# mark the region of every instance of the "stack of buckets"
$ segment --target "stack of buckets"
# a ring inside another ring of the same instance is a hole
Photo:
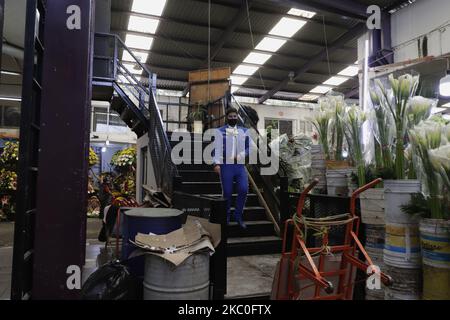
[[[322,145],[311,145],[311,175],[314,180],[316,177],[319,181],[314,190],[318,193],[326,189],[326,163],[325,156]]]
[[[385,241],[385,219],[384,196],[384,189],[380,188],[375,188],[373,189],[368,189],[360,195],[361,215],[361,221],[365,224],[366,232],[366,244],[365,248],[372,261],[375,266],[379,267],[382,272],[387,271],[383,261],[383,253]],[[370,289],[366,287],[366,300],[385,300],[385,288],[382,283],[381,289]]]
[[[421,191],[421,186],[420,181],[416,180],[384,180],[385,214],[386,225],[385,236],[385,246],[383,254],[383,259],[386,266],[385,273],[392,277],[394,282],[392,286],[386,287],[385,294],[385,300],[420,300],[422,288],[421,252],[420,247],[418,218],[402,212],[401,206],[409,203],[411,199],[411,195]]]
[[[348,196],[349,192],[349,180],[354,169],[347,166],[343,166],[342,168],[333,168],[334,163],[338,162],[329,161],[333,165],[329,166],[327,163],[326,175],[327,187],[327,194],[333,196]],[[345,162],[344,165],[348,165]]]
[[[450,300],[450,221],[434,219],[422,219],[420,222],[420,229],[423,269],[423,300]]]

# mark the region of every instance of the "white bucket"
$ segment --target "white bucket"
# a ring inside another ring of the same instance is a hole
[[[367,190],[360,194],[361,217],[361,221],[366,224],[375,225],[385,225],[385,210],[384,193],[384,189],[371,188]]]
[[[402,224],[386,223],[385,238],[385,247],[383,252],[384,262],[387,265],[402,268],[420,268],[422,263],[421,258],[419,232],[419,228],[418,224]]]
[[[421,269],[417,268],[411,269],[403,269],[395,267],[385,266],[385,273],[393,278],[393,284],[390,286],[385,288],[385,300],[421,300],[422,280],[422,274]]]
[[[409,224],[414,223],[418,223],[418,217],[414,217],[408,214],[402,212],[401,206],[409,203],[412,195],[421,192],[421,184],[419,180],[384,180],[385,217],[386,223],[404,223]]]
[[[347,168],[345,169],[327,169],[326,171],[327,189],[328,195],[337,196],[348,196],[348,177],[351,173],[351,169]]]
[[[319,183],[316,185],[315,190],[324,190],[326,187],[326,165],[325,156],[322,149],[322,145],[313,145],[311,148],[311,177],[314,179],[318,179]]]

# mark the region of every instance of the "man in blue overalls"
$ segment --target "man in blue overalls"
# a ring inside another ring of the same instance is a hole
[[[245,160],[249,154],[249,138],[246,134],[247,129],[237,125],[238,119],[238,114],[236,109],[232,108],[227,108],[226,115],[227,125],[217,129],[222,136],[222,145],[216,143],[217,150],[222,148],[222,154],[215,153],[214,160],[214,171],[220,175],[224,199],[227,201],[227,223],[229,224],[231,215],[230,210],[232,202],[233,187],[233,183],[236,182],[237,196],[235,208],[235,219],[242,228],[246,228],[243,218],[243,213],[248,191],[248,178],[245,164]]]

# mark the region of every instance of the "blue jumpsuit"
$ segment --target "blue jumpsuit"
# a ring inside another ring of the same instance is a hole
[[[230,209],[232,204],[233,184],[236,181],[237,196],[235,208],[235,220],[240,223],[243,222],[243,213],[248,191],[248,178],[245,164],[236,162],[232,158],[245,159],[249,154],[249,137],[245,134],[248,129],[241,127],[231,127],[227,125],[222,127],[218,128],[223,138],[222,145],[215,144],[218,150],[222,149],[222,153],[220,155],[215,152],[214,159],[214,164],[220,165],[220,174],[223,193],[223,197],[227,202],[227,222],[230,222]]]

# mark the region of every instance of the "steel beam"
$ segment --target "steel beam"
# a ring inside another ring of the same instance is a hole
[[[80,297],[80,289],[77,285],[77,279],[84,264],[88,174],[88,160],[91,105],[91,73],[94,34],[93,25],[93,0],[80,0],[75,3],[80,8],[79,29],[75,23],[73,29],[69,29],[71,15],[67,13],[69,7],[73,6],[74,0],[46,0],[47,12],[45,22],[44,60],[43,67],[41,124],[37,192],[37,207],[35,237],[35,252],[32,299],[76,299]],[[73,281],[67,278],[73,274]]]
[[[328,54],[332,53],[351,40],[361,35],[366,29],[366,24],[358,24],[343,35],[337,40],[331,44],[327,51],[326,47],[318,54],[312,59],[295,72],[293,79],[296,79],[306,72],[315,64],[321,61],[326,58]],[[286,78],[259,99],[259,103],[262,103],[273,96],[277,92],[281,90],[286,86],[291,79],[290,77],[286,77]]]

